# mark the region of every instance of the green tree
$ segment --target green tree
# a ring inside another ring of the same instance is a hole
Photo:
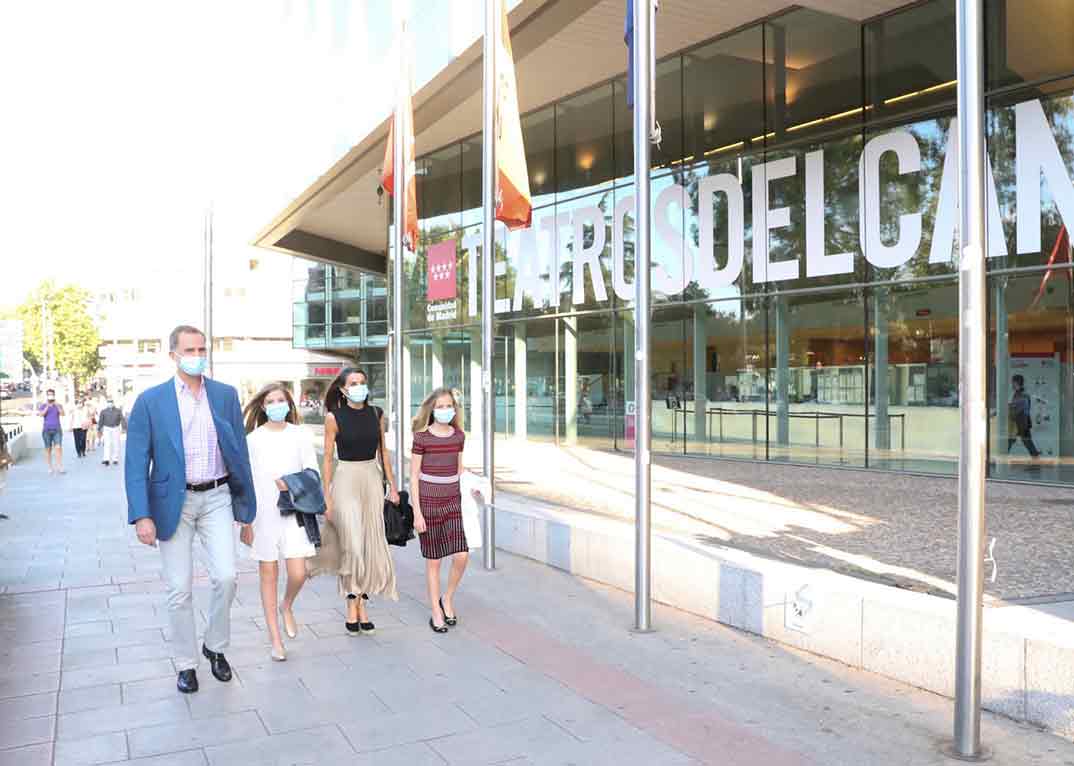
[[[45,371],[46,360],[41,358],[43,333],[42,312],[43,304],[52,335],[56,370],[60,375],[71,376],[77,385],[90,379],[100,369],[99,348],[100,340],[98,330],[89,313],[90,293],[85,289],[72,285],[61,286],[48,279],[39,285],[18,308],[18,316],[24,322],[24,355],[39,375]]]

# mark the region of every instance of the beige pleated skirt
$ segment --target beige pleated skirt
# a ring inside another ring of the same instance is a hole
[[[331,494],[333,509],[333,521],[324,523],[321,529],[322,543],[315,556],[307,562],[310,576],[325,574],[338,576],[340,595],[356,594],[381,595],[398,601],[393,561],[386,539],[383,516],[384,494],[378,460],[364,461],[339,461],[334,472]]]

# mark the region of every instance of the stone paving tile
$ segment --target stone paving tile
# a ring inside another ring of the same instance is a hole
[[[388,750],[378,751],[362,754],[349,762],[353,766],[444,766],[447,762],[427,743],[419,742],[393,747]]]
[[[248,743],[264,736],[267,732],[255,712],[241,712],[195,720],[175,722],[162,725],[136,729],[127,733],[131,757],[141,757],[235,742]]]
[[[270,706],[281,700],[297,709],[323,710],[323,706],[314,704],[314,699],[300,679],[281,679],[263,684],[245,684],[233,682],[226,684],[215,683],[202,685],[198,693],[184,696],[193,719],[201,719],[231,713],[256,710],[265,706]]]
[[[169,673],[168,675],[140,681],[126,682],[121,685],[123,704],[141,704],[157,700],[170,698],[178,694],[176,683],[177,678],[175,673]],[[217,683],[211,676],[207,676],[206,670],[203,666],[198,676],[203,689],[207,686],[206,681]]]
[[[58,691],[60,683],[60,673],[46,673],[13,675],[0,678],[0,699]]]
[[[208,746],[205,750],[210,766],[278,766],[282,764],[301,764],[305,766],[333,766],[352,763],[356,753],[338,727],[329,725],[295,732],[264,737],[253,737],[244,741],[226,745]]]
[[[55,721],[55,717],[50,715],[41,717],[27,718],[20,720],[5,719],[0,722],[0,750],[47,743],[53,740]]]
[[[61,669],[61,658],[58,653],[50,651],[42,652],[20,652],[17,658],[13,656],[6,658],[0,657],[0,678],[42,673],[55,673]],[[33,648],[38,644],[28,644],[19,648]]]
[[[128,756],[127,737],[122,733],[112,733],[83,739],[58,741],[54,745],[54,766],[89,766],[126,760]]]
[[[61,715],[71,713],[75,713],[100,707],[106,707],[118,705],[122,702],[121,688],[120,684],[109,684],[107,685],[75,689],[63,690],[58,693],[58,711]]]
[[[151,756],[123,762],[122,766],[208,766],[208,761],[203,749],[189,750],[157,756]]]
[[[121,665],[99,666],[70,671],[64,671],[62,675],[62,689],[69,689],[113,683],[121,683],[156,678],[175,674],[174,667],[170,660],[156,660]]]
[[[99,667],[117,664],[117,655],[115,649],[104,649],[100,650],[74,653],[62,655],[62,669],[65,673],[74,670],[91,667]]]
[[[478,729],[478,724],[457,706],[439,703],[428,707],[419,714],[407,713],[403,714],[397,713],[378,716],[342,724],[341,728],[358,752],[383,751],[398,746],[473,732]]]
[[[53,766],[53,745],[48,743],[21,748],[0,751],[0,766]]]
[[[135,705],[117,705],[109,707],[99,707],[81,712],[62,715],[58,718],[56,736],[56,740],[81,739],[107,733],[134,729],[168,723],[177,723],[190,719],[190,713],[185,700],[177,692],[173,698]]]
[[[429,745],[449,764],[471,764],[475,766],[508,761],[513,758],[525,757],[540,753],[542,750],[559,746],[578,745],[577,741],[561,728],[542,716],[519,722],[495,727],[482,728],[476,731],[452,735],[430,741]]]
[[[0,701],[0,722],[9,722],[27,718],[31,718],[54,715],[57,707],[57,693],[46,693],[5,699]]]
[[[158,629],[150,629],[118,633],[106,634],[65,639],[64,652],[71,653],[150,644],[164,644],[163,633]]]

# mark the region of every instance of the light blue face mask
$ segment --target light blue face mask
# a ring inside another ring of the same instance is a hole
[[[446,424],[451,423],[455,416],[455,409],[452,407],[444,407],[442,408],[436,408],[433,410],[433,414],[436,421],[441,424]]]
[[[199,356],[181,356],[178,361],[179,367],[186,374],[197,377],[203,375],[207,366],[207,358]]]
[[[287,417],[290,411],[290,406],[285,402],[275,402],[265,406],[265,411],[270,421],[275,422],[283,422]]]
[[[369,391],[367,384],[356,384],[350,386],[345,389],[345,394],[349,400],[355,403],[365,402],[368,397]]]

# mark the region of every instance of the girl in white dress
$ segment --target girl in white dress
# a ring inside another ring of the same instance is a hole
[[[310,468],[316,471],[318,466],[311,434],[300,423],[299,414],[291,395],[281,382],[264,387],[245,408],[246,431],[257,503],[256,515],[252,526],[244,528],[242,542],[252,547],[253,558],[259,562],[262,603],[272,645],[271,658],[280,662],[287,658],[276,613],[282,618],[284,630],[289,638],[296,638],[298,629],[293,612],[294,602],[307,577],[306,560],[315,555],[315,547],[294,515],[283,516],[276,505],[281,491],[287,490],[282,477]],[[285,559],[287,582],[285,595],[277,606],[280,556]]]

